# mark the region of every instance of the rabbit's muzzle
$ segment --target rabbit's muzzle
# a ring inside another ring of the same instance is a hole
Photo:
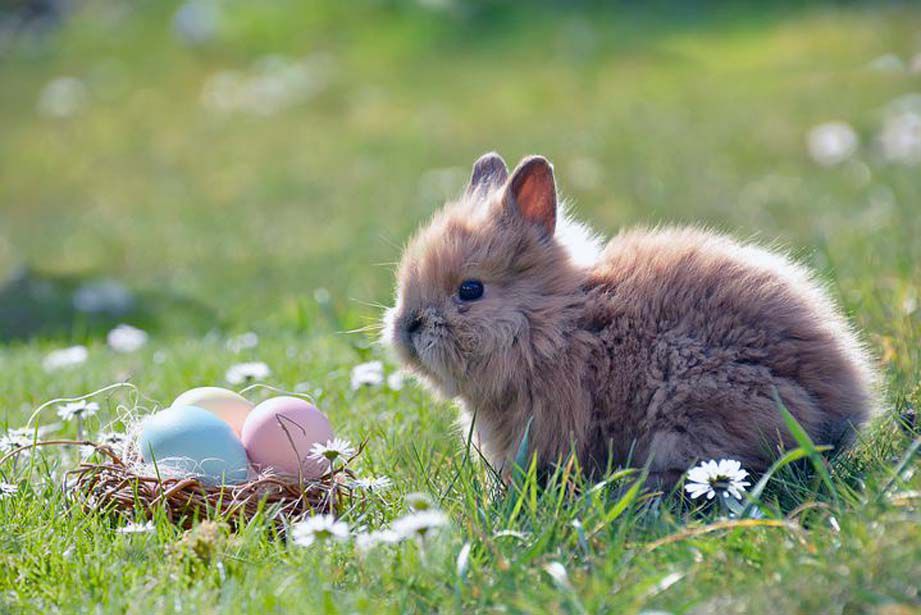
[[[447,324],[443,316],[434,307],[427,307],[420,310],[407,310],[395,317],[393,337],[400,345],[404,351],[414,359],[427,363],[431,362],[439,352],[446,333]]]

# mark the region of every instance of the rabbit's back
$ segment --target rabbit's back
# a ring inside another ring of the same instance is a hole
[[[775,456],[779,438],[791,445],[774,399],[774,390],[816,442],[840,445],[849,441],[855,428],[866,420],[873,406],[873,378],[867,355],[838,308],[808,271],[776,252],[695,228],[624,231],[609,243],[589,278],[584,326],[599,339],[587,378],[595,394],[594,412],[597,419],[592,455],[600,461],[612,445],[618,455],[654,456],[653,468],[671,478],[699,458],[732,457],[743,461],[752,470],[764,469]]]

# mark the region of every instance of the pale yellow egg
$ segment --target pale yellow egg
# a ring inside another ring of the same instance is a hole
[[[249,400],[230,390],[218,387],[199,387],[187,391],[178,396],[173,403],[172,407],[193,406],[205,409],[214,414],[229,424],[239,437],[246,418],[254,406]]]

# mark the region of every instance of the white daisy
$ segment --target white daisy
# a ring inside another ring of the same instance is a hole
[[[50,372],[75,366],[84,363],[88,357],[88,351],[86,347],[82,345],[77,345],[66,348],[53,351],[47,354],[43,360],[42,365],[46,372]]]
[[[544,565],[543,569],[553,580],[558,586],[565,588],[571,587],[567,572],[565,566],[561,563],[557,561],[553,561]]]
[[[858,135],[849,124],[839,121],[834,121],[818,125],[811,129],[807,136],[807,150],[814,161],[823,166],[833,166],[850,158],[857,150],[859,143]]]
[[[174,34],[184,43],[191,45],[199,45],[213,40],[220,30],[221,12],[218,3],[206,0],[189,0],[179,7],[173,17],[172,25]]]
[[[25,446],[33,444],[33,431],[25,428],[19,429],[12,429],[2,436],[0,436],[0,454],[4,454]]]
[[[424,511],[434,508],[434,504],[431,498],[427,494],[415,492],[414,493],[410,493],[405,496],[405,502],[408,508],[413,511]]]
[[[384,380],[383,364],[379,361],[372,361],[354,366],[351,372],[351,389],[356,390],[364,386],[378,386],[382,384]]]
[[[13,483],[0,482],[0,499],[4,499],[13,495],[18,492],[18,485],[12,484]]]
[[[125,526],[119,528],[115,531],[120,534],[135,534],[152,532],[155,528],[153,521],[149,521],[142,523],[128,522]]]
[[[263,380],[267,378],[271,375],[271,370],[265,362],[247,362],[233,365],[227,371],[225,375],[226,380],[231,384],[238,385],[251,380]]]
[[[148,341],[149,337],[147,333],[141,329],[127,324],[120,324],[107,333],[107,344],[113,351],[121,353],[131,353],[135,352],[144,346]]]
[[[360,533],[355,536],[355,544],[357,549],[362,552],[366,552],[378,545],[383,544],[395,544],[401,541],[403,537],[395,531],[391,529],[386,528],[379,530]]]
[[[376,477],[370,476],[368,477],[356,477],[351,483],[352,487],[357,489],[374,492],[380,492],[389,489],[393,484],[392,480],[385,476],[380,476]]]
[[[322,287],[318,287],[318,288],[314,290],[313,296],[315,301],[321,304],[328,304],[331,299],[331,293],[327,289]]]
[[[742,494],[751,483],[743,479],[749,475],[747,471],[743,470],[739,461],[728,459],[705,461],[688,471],[685,487],[691,498],[695,499],[702,495],[706,495],[707,499],[713,499],[719,492],[742,500]]]
[[[226,344],[228,349],[235,353],[239,353],[244,350],[257,347],[259,343],[259,336],[255,332],[249,331],[229,339]]]
[[[336,438],[323,444],[319,442],[315,443],[311,449],[309,455],[310,458],[318,461],[327,460],[332,463],[341,458],[346,461],[355,455],[356,451],[349,441],[340,438]]]
[[[109,446],[116,452],[120,452],[128,442],[128,438],[127,434],[118,432],[101,432],[97,435],[96,440],[99,444]]]
[[[431,509],[422,511],[410,513],[394,521],[392,525],[393,531],[405,538],[419,537],[424,538],[431,532],[438,530],[448,524],[448,518],[441,510]]]
[[[322,542],[328,539],[342,541],[349,539],[349,527],[345,522],[336,520],[335,516],[327,514],[314,516],[294,524],[291,531],[292,540],[296,545],[307,547],[318,541]]]
[[[88,90],[84,82],[75,77],[67,76],[61,76],[53,79],[46,84],[40,94],[36,107],[39,114],[49,117],[58,118],[65,118],[73,116],[83,109],[89,99]]]
[[[907,164],[916,164],[921,162],[921,113],[915,110],[904,110],[889,115],[885,120],[884,125],[879,135],[879,141],[884,155],[889,161]]]
[[[387,385],[391,390],[398,391],[402,390],[404,388],[405,380],[404,374],[400,371],[397,371],[390,374],[387,378]]]
[[[867,67],[872,70],[885,73],[898,73],[903,72],[906,68],[905,64],[901,57],[893,53],[886,53],[877,57],[868,63]]]
[[[95,415],[99,409],[99,404],[95,402],[88,402],[84,400],[74,402],[66,403],[58,406],[57,414],[63,421],[70,421],[76,418],[86,418]]]

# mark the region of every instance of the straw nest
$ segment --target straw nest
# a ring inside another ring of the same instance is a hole
[[[156,468],[142,463],[135,448],[129,445],[119,452],[115,447],[86,440],[50,440],[21,447],[0,459],[0,464],[28,449],[47,446],[70,446],[93,447],[94,453],[83,459],[77,468],[68,472],[65,487],[75,503],[87,511],[113,515],[134,521],[139,515],[149,519],[162,510],[173,524],[190,528],[196,520],[217,518],[227,522],[231,527],[238,527],[260,513],[282,531],[291,523],[315,514],[338,514],[347,507],[355,496],[351,484],[354,475],[348,466],[361,452],[363,446],[344,464],[339,464],[318,480],[270,474],[261,474],[242,484],[209,486],[192,476],[165,476]]]

